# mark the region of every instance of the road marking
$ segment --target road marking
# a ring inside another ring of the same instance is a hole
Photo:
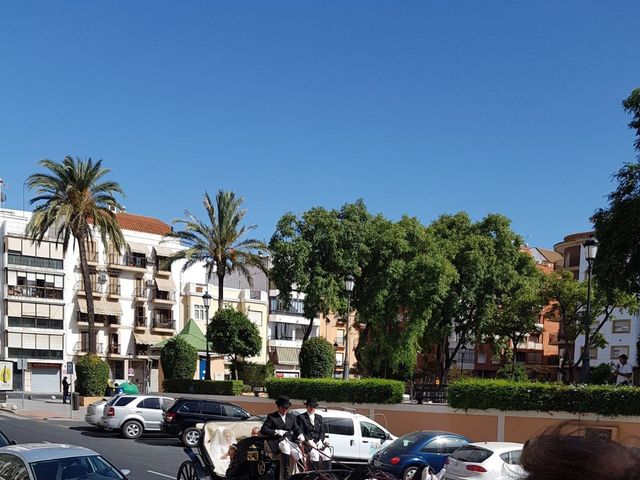
[[[151,470],[147,470],[148,473],[150,473],[161,476],[167,478],[175,479],[174,478],[173,476],[172,476],[157,472]]]

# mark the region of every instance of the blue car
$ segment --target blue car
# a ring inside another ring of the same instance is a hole
[[[435,473],[440,471],[451,453],[470,442],[468,438],[454,433],[439,431],[417,431],[402,436],[372,456],[369,462],[373,466],[391,474],[402,480],[412,480],[416,473],[427,465],[431,467]]]

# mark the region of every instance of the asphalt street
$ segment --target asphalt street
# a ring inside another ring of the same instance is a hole
[[[0,429],[10,439],[22,443],[38,442],[65,443],[83,446],[98,452],[119,468],[130,469],[129,480],[150,480],[175,479],[180,465],[187,457],[177,437],[170,437],[157,433],[146,434],[136,440],[126,440],[117,433],[102,433],[81,421],[67,421],[43,420],[19,417],[10,413],[1,412],[0,417]]]

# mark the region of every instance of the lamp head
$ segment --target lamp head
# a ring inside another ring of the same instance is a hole
[[[593,238],[589,238],[582,244],[585,249],[585,256],[588,261],[592,261],[596,258],[598,247],[598,242]]]
[[[208,292],[207,290],[203,295],[202,297],[204,305],[207,309],[210,306],[212,297],[211,296]]]
[[[345,290],[350,293],[353,291],[354,285],[354,277],[350,274],[345,277]]]

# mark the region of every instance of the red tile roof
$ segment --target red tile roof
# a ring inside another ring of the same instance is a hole
[[[165,235],[171,231],[171,227],[160,219],[127,213],[117,213],[116,216],[119,223],[122,229],[161,235]]]

